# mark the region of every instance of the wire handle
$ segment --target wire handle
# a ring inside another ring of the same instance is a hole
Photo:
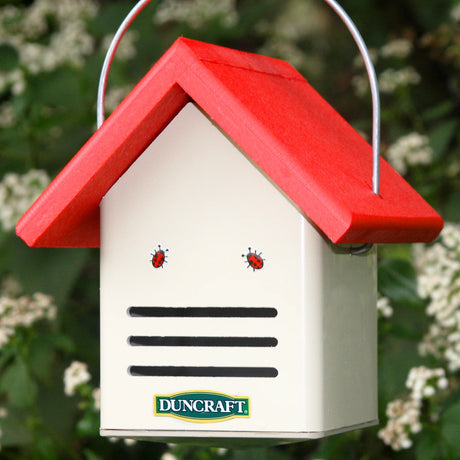
[[[108,76],[113,59],[119,45],[126,31],[130,26],[134,20],[151,0],[140,0],[131,10],[125,18],[117,30],[111,42],[107,51],[101,71],[98,88],[97,99],[97,127],[99,130],[105,119],[105,95]]]
[[[374,66],[368,49],[359,31],[351,19],[341,6],[334,0],[324,0],[337,14],[342,20],[347,27],[354,39],[358,47],[365,64],[369,79],[373,106],[373,124],[372,137],[373,159],[373,167],[372,176],[374,193],[378,195],[380,188],[380,99],[378,82]]]
[[[368,49],[359,31],[354,23],[342,7],[334,0],[324,0],[336,13],[345,24],[354,39],[363,58],[369,79],[373,106],[373,117],[372,140],[373,157],[372,180],[373,192],[378,195],[380,188],[380,100],[378,82],[374,66]],[[97,129],[103,124],[105,117],[105,95],[108,76],[113,59],[119,44],[124,34],[134,20],[144,8],[152,0],[140,0],[131,10],[120,25],[113,38],[107,51],[101,72],[98,89],[97,102]],[[351,254],[362,254],[367,252],[371,249],[372,245],[367,244],[350,250]]]

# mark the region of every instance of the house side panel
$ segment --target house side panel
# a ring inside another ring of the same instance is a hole
[[[323,311],[324,371],[323,380],[325,413],[324,430],[364,423],[377,423],[378,418],[377,395],[377,291],[377,257],[375,248],[369,253],[360,256],[336,253],[326,242],[323,246],[323,278],[324,306]]]

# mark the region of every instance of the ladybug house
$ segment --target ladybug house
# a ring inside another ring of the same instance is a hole
[[[179,38],[50,185],[18,223],[17,233],[28,245],[46,247],[101,247],[101,435],[171,440],[196,439],[250,443],[311,439],[378,423],[377,402],[376,250],[352,256],[349,248],[367,243],[432,241],[442,228],[442,219],[385,161],[381,159],[381,194],[374,194],[371,183],[372,148],[289,64],[283,61]]]

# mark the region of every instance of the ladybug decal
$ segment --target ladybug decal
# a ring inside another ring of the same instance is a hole
[[[160,245],[158,245],[158,249],[153,253],[151,253],[152,257],[151,261],[152,265],[154,268],[158,268],[162,267],[165,262],[167,263],[166,258],[167,257],[165,253],[169,250],[167,249],[163,250]]]
[[[257,254],[256,250],[252,251],[250,247],[248,249],[249,252],[246,254],[242,254],[242,257],[246,258],[246,260],[248,264],[247,268],[252,267],[253,271],[262,269],[264,265],[264,260],[261,256],[262,252],[261,252]]]

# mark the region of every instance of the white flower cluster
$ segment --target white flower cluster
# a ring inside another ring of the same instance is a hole
[[[3,419],[7,417],[8,416],[8,412],[6,408],[0,407],[0,419]],[[1,427],[0,428],[0,440],[1,438],[3,433]],[[0,452],[2,447],[0,443]]]
[[[388,418],[386,426],[378,432],[378,436],[385,444],[390,446],[393,450],[397,451],[410,448],[413,444],[409,434],[414,434],[420,432],[422,428],[420,421],[420,412],[422,404],[420,400],[410,399],[404,401],[400,399],[396,399],[387,405],[386,414]]]
[[[57,312],[57,308],[53,303],[52,297],[39,292],[35,293],[31,296],[21,295],[21,289],[17,282],[9,277],[3,281],[0,293],[0,348],[9,342],[10,339],[14,334],[17,328],[22,327],[30,327],[36,322],[43,319],[50,320],[54,320]]]
[[[366,96],[369,90],[369,80],[367,74],[365,75],[360,74],[352,76],[351,84],[354,90],[354,92],[358,97],[362,97]],[[360,61],[362,61],[361,55],[360,57],[359,55]]]
[[[46,172],[42,170],[31,170],[22,176],[16,173],[6,173],[0,184],[0,225],[4,230],[9,231],[13,229],[19,219],[41,193],[50,181]]]
[[[236,0],[197,0],[193,1],[187,0],[164,0],[158,7],[154,16],[154,22],[157,24],[162,24],[174,21],[180,21],[187,24],[194,29],[198,29],[207,22],[216,18],[221,18],[221,22],[224,27],[230,27],[235,25],[238,21],[238,14],[236,8]]]
[[[456,22],[460,22],[460,4],[454,6],[451,11],[450,14],[451,18]]]
[[[136,444],[137,442],[137,440],[136,439],[126,438],[110,437],[109,440],[110,442],[115,443],[121,440],[123,440],[124,444],[127,446],[131,446]]]
[[[67,396],[71,396],[75,395],[75,391],[77,387],[87,382],[92,378],[85,363],[77,361],[73,361],[69,367],[65,370],[64,375],[64,391]]]
[[[379,317],[388,318],[392,316],[393,314],[393,309],[390,303],[390,301],[387,297],[379,295],[378,299],[377,300],[377,309]]]
[[[327,20],[320,9],[319,11],[317,6],[311,2],[304,0],[288,0],[283,7],[282,11],[273,24],[263,23],[258,25],[259,31],[268,34],[273,35],[288,40],[294,41],[303,39],[307,36],[321,32],[327,24]]]
[[[327,26],[327,17],[322,10],[307,0],[289,0],[284,3],[283,8],[280,14],[272,24],[267,21],[260,22],[257,26],[257,32],[267,37],[267,39],[263,46],[257,51],[262,54],[272,56],[283,59],[291,63],[294,67],[306,69],[310,75],[319,71],[322,66],[321,62],[314,56],[310,56],[299,46],[299,42],[309,36],[321,34]]]
[[[380,49],[380,53],[382,57],[389,58],[393,57],[400,58],[404,58],[408,57],[411,53],[413,49],[413,44],[410,40],[402,38],[394,39],[387,43]]]
[[[175,454],[175,449],[177,445],[178,444],[167,443],[168,447],[173,451],[165,452],[160,458],[160,460],[179,460],[179,457],[182,458],[184,457],[182,450],[182,455],[180,449],[177,451],[178,455]],[[220,457],[221,457],[225,456],[228,452],[228,448],[210,448],[211,452],[208,454],[209,458],[213,457],[215,456],[211,454],[215,454]],[[315,460],[319,460],[321,459],[317,459]]]
[[[11,89],[11,92],[15,95],[22,94],[26,86],[26,81],[25,76],[23,71],[19,69],[17,69],[7,72],[2,72],[0,69],[0,93],[7,88]]]
[[[385,70],[380,74],[378,79],[379,83],[379,88],[381,92],[389,94],[393,93],[396,89],[413,85],[420,84],[421,78],[417,71],[413,67],[409,66],[401,69],[397,69],[389,68]]]
[[[416,165],[426,165],[432,163],[433,151],[429,143],[429,139],[427,136],[414,132],[400,138],[387,149],[387,157],[392,166],[401,174],[403,175],[407,173],[408,167]]]
[[[387,405],[386,414],[388,418],[387,425],[379,431],[378,436],[386,444],[392,447],[393,450],[397,451],[410,448],[413,443],[409,435],[418,433],[422,430],[421,417],[421,410],[424,399],[431,398],[440,390],[445,390],[448,386],[448,381],[443,368],[431,369],[422,366],[411,369],[406,380],[406,386],[411,392],[407,400],[397,399],[391,402]]]
[[[423,355],[431,355],[446,360],[449,370],[457,372],[460,368],[460,226],[455,224],[447,223],[441,233],[439,242],[427,247],[418,246],[415,255],[416,265],[419,273],[418,278],[418,292],[421,297],[430,299],[426,312],[429,316],[433,317],[434,321],[419,348],[419,352]]]
[[[101,393],[100,388],[94,388],[92,392],[92,395],[94,406],[97,410],[100,410],[101,406]]]
[[[449,163],[447,167],[445,172],[448,177],[455,178],[460,174],[460,159],[455,159]]]
[[[86,32],[86,20],[95,16],[97,9],[97,3],[93,0],[37,0],[27,8],[19,8],[10,5],[0,8],[0,44],[8,45],[17,53],[19,67],[9,71],[0,71],[0,91],[10,87],[14,94],[20,94],[26,86],[25,73],[34,74],[53,71],[60,65],[69,64],[78,66],[82,64],[84,57],[92,52],[94,47],[93,38]]]
[[[295,42],[277,37],[271,37],[259,50],[260,54],[272,56],[284,59],[297,68],[301,67],[305,64],[307,59],[307,55],[301,50]]]
[[[13,106],[10,102],[5,102],[1,104],[0,105],[0,128],[7,128],[12,126],[16,123],[17,119],[16,113]]]
[[[169,452],[165,452],[161,457],[160,460],[178,460],[178,458],[173,454]]]
[[[411,368],[406,381],[406,387],[410,389],[411,391],[410,397],[415,400],[420,400],[434,396],[437,390],[445,390],[448,386],[448,379],[446,378],[445,371],[443,368],[430,369],[424,366]]]

